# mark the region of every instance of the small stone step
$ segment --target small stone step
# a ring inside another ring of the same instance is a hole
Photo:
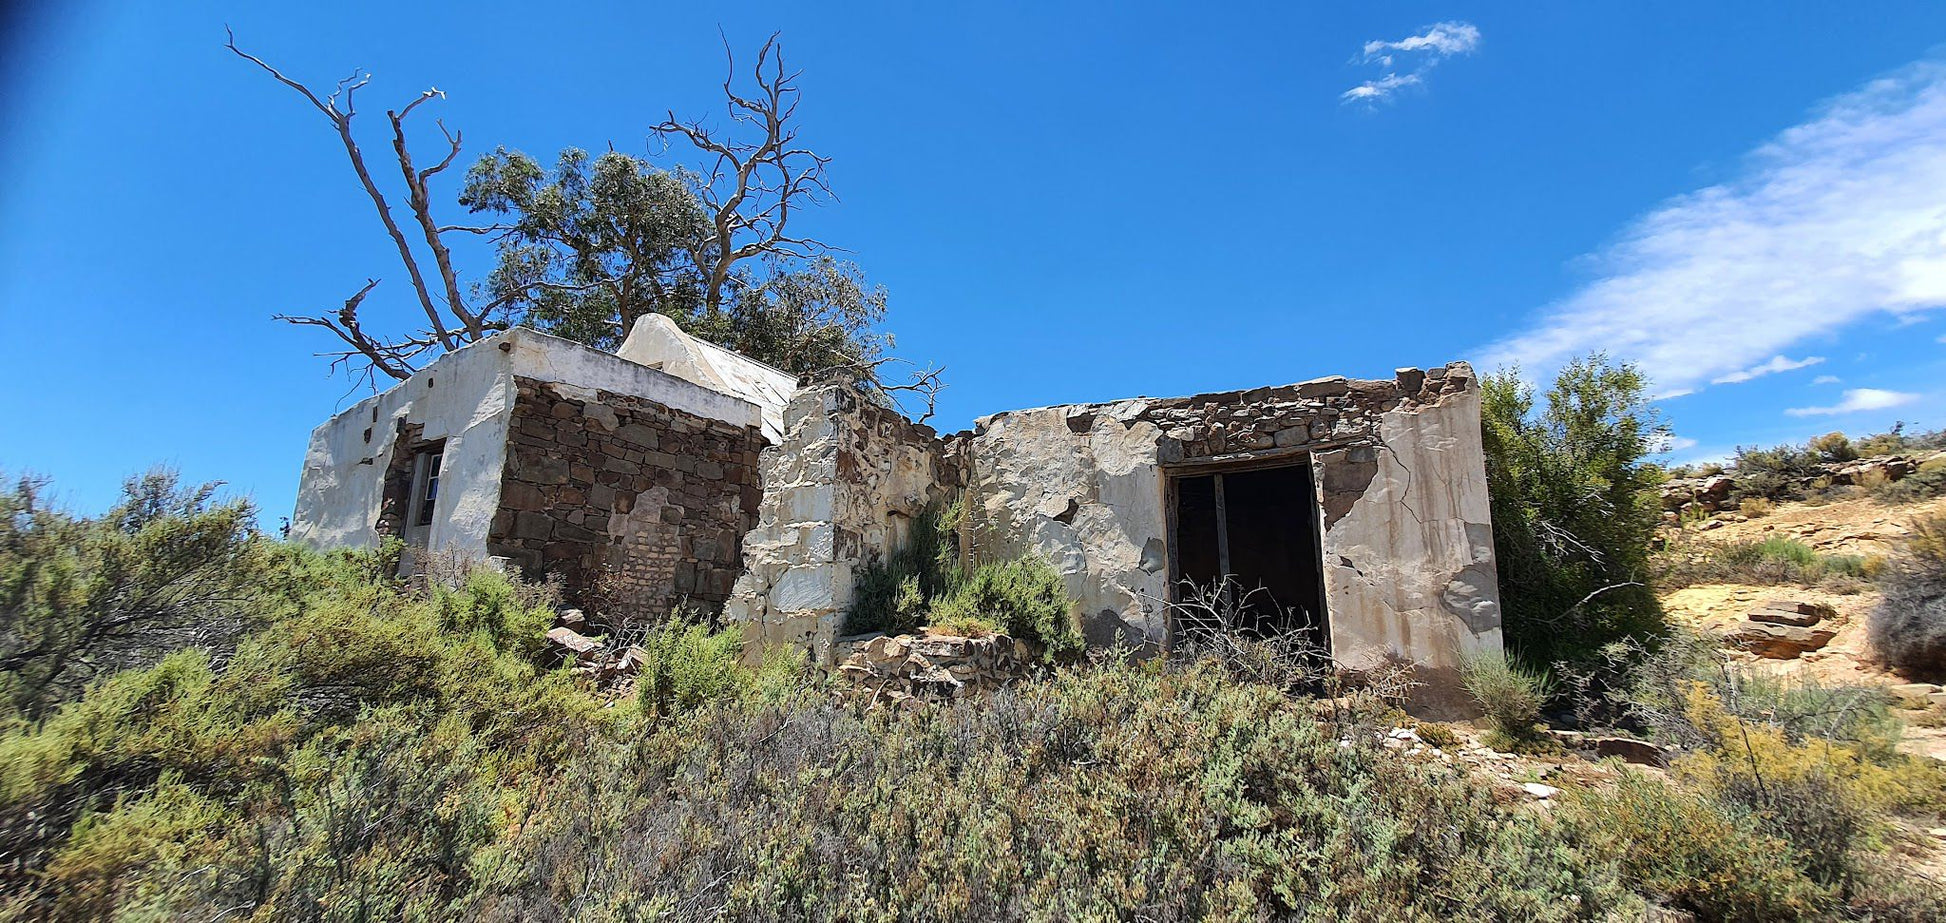
[[[1826,604],[1797,600],[1773,599],[1765,602],[1758,608],[1748,613],[1747,618],[1753,621],[1799,627],[1808,627],[1828,618],[1836,617],[1836,609]]]
[[[1831,629],[1792,626],[1748,621],[1739,629],[1725,636],[1725,644],[1745,649],[1768,659],[1792,659],[1810,651],[1821,649],[1836,635]]]

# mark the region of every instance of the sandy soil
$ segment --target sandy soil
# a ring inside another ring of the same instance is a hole
[[[1897,685],[1913,681],[1890,671],[1873,658],[1866,636],[1866,617],[1878,601],[1878,594],[1869,590],[1848,594],[1795,586],[1755,586],[1736,584],[1701,584],[1661,594],[1663,605],[1671,620],[1717,634],[1742,621],[1747,613],[1771,599],[1794,599],[1829,604],[1839,615],[1825,624],[1838,632],[1825,648],[1792,660],[1770,660],[1739,654],[1751,669],[1777,675],[1806,677],[1826,684]],[[1820,505],[1783,504],[1772,514],[1707,530],[1683,529],[1683,541],[1727,543],[1755,540],[1781,533],[1826,554],[1893,555],[1910,534],[1912,521],[1922,515],[1946,515],[1946,497],[1920,503],[1891,508],[1867,498]],[[1901,710],[1908,722],[1903,749],[1946,761],[1946,727],[1925,727],[1930,717],[1920,710]]]

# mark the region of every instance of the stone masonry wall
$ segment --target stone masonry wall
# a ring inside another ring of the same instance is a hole
[[[783,411],[783,441],[761,453],[763,499],[758,527],[745,537],[745,570],[725,611],[726,619],[743,625],[752,653],[774,645],[795,644],[807,646],[820,662],[827,662],[853,595],[857,570],[874,555],[890,551],[906,538],[909,524],[928,504],[947,500],[960,481],[959,471],[933,430],[869,400],[848,385],[830,384],[802,389]]]
[[[529,574],[561,574],[570,600],[617,621],[656,620],[686,601],[712,611],[727,600],[741,566],[743,534],[755,525],[761,491],[757,475],[758,454],[766,443],[758,426],[738,426],[676,410],[642,398],[517,377],[508,455],[501,483],[500,507],[489,530],[489,552],[510,558]]]

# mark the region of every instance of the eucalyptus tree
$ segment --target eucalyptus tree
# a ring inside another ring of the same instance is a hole
[[[891,395],[918,394],[930,409],[941,384],[939,370],[927,366],[893,382],[885,374],[893,339],[879,330],[886,311],[886,293],[826,245],[793,227],[795,215],[833,198],[825,175],[829,159],[801,143],[796,115],[802,94],[774,33],[764,42],[741,90],[734,54],[723,87],[726,121],[678,120],[673,111],[650,130],[664,151],[679,146],[693,156],[693,165],[660,166],[643,156],[568,149],[548,169],[524,153],[497,147],[468,170],[458,203],[493,223],[469,225],[438,220],[429,183],[455,163],[463,136],[438,122],[445,146],[432,166],[417,167],[404,124],[418,106],[445,95],[434,87],[388,115],[411,231],[398,220],[352,132],[355,94],[372,79],[358,70],[323,95],[228,42],[229,49],[297,92],[328,119],[399,258],[427,323],[409,334],[377,334],[362,322],[358,311],[380,281],[370,277],[338,310],[311,315],[276,315],[280,320],[327,329],[346,348],[323,354],[355,375],[407,378],[422,361],[520,322],[609,351],[618,348],[637,320],[651,313],[665,315],[696,335],[805,377],[844,376]],[[491,235],[498,256],[490,272],[463,286],[446,235]]]

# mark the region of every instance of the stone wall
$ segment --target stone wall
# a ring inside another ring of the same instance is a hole
[[[967,469],[969,529],[982,557],[997,558],[1029,551],[1047,558],[1064,574],[1090,644],[1164,645],[1170,634],[1165,601],[1171,599],[1168,481],[1171,474],[1287,459],[1309,463],[1316,478],[1321,519],[1327,615],[1334,658],[1345,667],[1364,668],[1395,657],[1418,662],[1433,706],[1457,697],[1456,669],[1463,656],[1500,646],[1499,613],[1480,433],[1478,384],[1469,366],[1459,363],[1426,371],[1403,369],[1391,380],[1320,379],[1295,385],[1176,398],[1053,407],[997,414],[952,440]]]
[[[806,645],[820,662],[830,662],[832,642],[842,630],[842,620],[851,603],[857,570],[875,555],[890,551],[906,538],[909,523],[931,503],[948,501],[961,476],[934,431],[868,399],[850,385],[826,384],[801,390],[784,410],[782,443],[762,451],[762,504],[757,528],[744,538],[745,570],[724,613],[727,619],[743,626],[753,653],[771,645]]]
[[[487,539],[490,553],[509,558],[531,574],[561,574],[570,599],[620,621],[659,619],[685,601],[712,611],[726,601],[741,564],[741,538],[755,523],[761,492],[757,475],[758,453],[766,443],[757,424],[739,425],[678,410],[645,398],[517,377],[506,464],[501,479],[500,504]]]

